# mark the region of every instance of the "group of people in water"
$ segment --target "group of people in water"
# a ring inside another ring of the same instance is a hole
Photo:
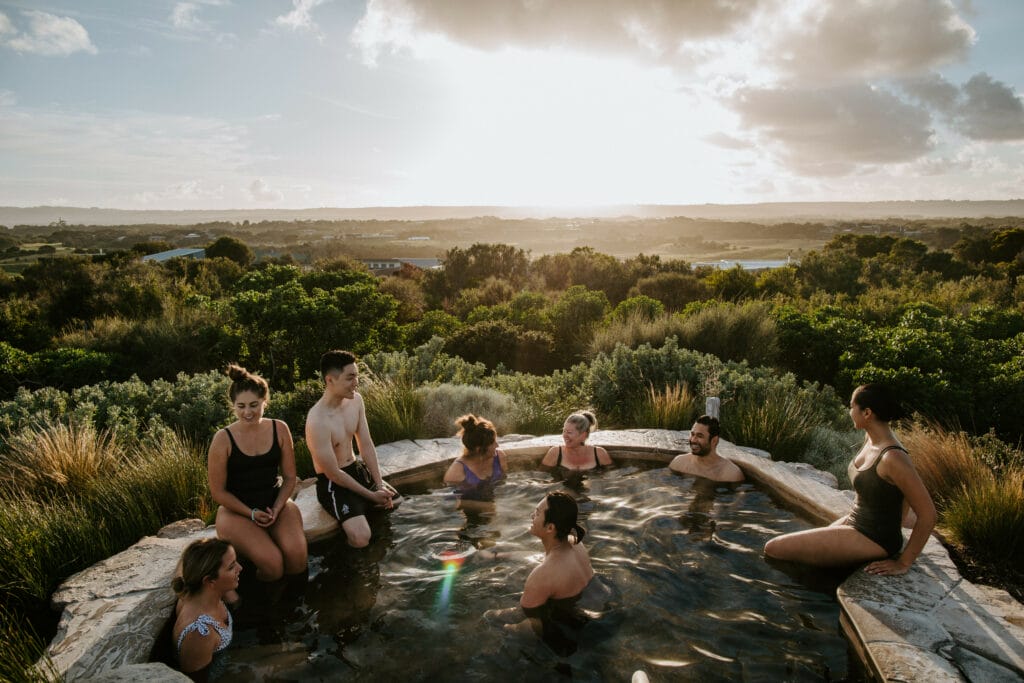
[[[178,597],[172,639],[179,666],[187,675],[200,676],[232,638],[232,617],[227,605],[236,602],[242,556],[255,568],[257,579],[268,582],[306,573],[308,552],[300,511],[292,500],[297,482],[293,437],[285,422],[263,417],[270,394],[266,380],[234,364],[226,370],[231,382],[228,393],[236,420],[215,434],[208,455],[210,491],[217,505],[216,537],[193,542],[185,550],[172,586]],[[852,512],[827,527],[782,535],[766,542],[766,557],[818,566],[839,567],[867,563],[865,570],[873,574],[904,574],[923,549],[937,518],[930,496],[889,424],[902,415],[898,402],[884,387],[868,384],[854,390],[849,407],[854,427],[866,431],[865,443],[850,464],[850,478],[857,495]],[[356,356],[346,351],[329,351],[320,358],[324,393],[307,414],[305,437],[316,473],[316,495],[322,507],[339,521],[349,545],[360,549],[371,542],[370,514],[396,509],[402,496],[383,479],[358,388]],[[530,532],[542,542],[545,558],[527,577],[517,613],[541,633],[547,615],[577,600],[594,577],[575,498],[561,490],[546,494],[533,511]],[[470,414],[456,420],[464,450],[444,474],[445,485],[452,486],[461,508],[492,504],[495,485],[504,478],[510,465],[499,448],[496,429],[489,420]],[[743,482],[743,471],[717,451],[721,431],[718,418],[706,415],[697,418],[689,433],[689,452],[675,457],[668,466],[673,471],[722,483]],[[594,471],[614,463],[605,448],[586,444],[597,422],[592,412],[582,411],[569,416],[563,425],[563,445],[550,447],[540,466],[567,473]],[[905,546],[901,526],[913,527]]]

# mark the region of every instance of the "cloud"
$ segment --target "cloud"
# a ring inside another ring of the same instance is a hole
[[[900,85],[906,93],[938,112],[955,131],[973,140],[1013,140],[1024,139],[1024,102],[1009,86],[982,72],[971,77],[963,86],[959,87],[936,75],[902,81]]]
[[[255,202],[280,202],[283,198],[283,194],[279,191],[272,188],[261,178],[256,178],[248,187],[246,191],[250,199]]]
[[[791,78],[803,80],[829,81],[914,75],[944,63],[964,58],[977,37],[975,31],[958,13],[951,0],[860,0],[855,2],[834,2],[812,3],[806,11],[793,17],[791,25],[778,31],[767,54],[776,67]]]
[[[704,140],[709,143],[724,149],[737,150],[749,150],[754,146],[749,142],[719,131],[706,136]]]
[[[22,13],[28,20],[28,31],[18,32],[5,14],[0,22],[0,42],[10,48],[18,52],[36,54],[47,56],[65,56],[81,51],[96,54],[98,49],[93,45],[85,28],[73,18],[61,17],[41,11],[27,10]]]
[[[697,41],[728,34],[755,14],[769,0],[682,2],[675,0],[476,0],[472,2],[452,2],[448,0],[369,0],[366,12],[355,29],[352,39],[363,48],[368,60],[373,61],[382,49],[408,47],[419,34],[440,35],[453,42],[482,50],[493,51],[508,47],[542,48],[559,46],[587,51],[638,53],[662,59],[688,50],[685,41]]]
[[[897,163],[911,161],[927,153],[933,146],[930,116],[925,109],[907,103],[887,91],[860,84],[828,88],[806,89],[795,87],[741,89],[729,104],[740,115],[743,125],[755,132],[786,166],[803,175],[844,175],[855,171],[862,165]]]
[[[1024,105],[1019,97],[1006,84],[994,80],[985,73],[979,73],[972,77],[962,88],[965,98],[959,109],[956,119],[958,130],[970,138],[980,140],[1013,140],[1024,139]]]
[[[202,31],[209,30],[209,25],[198,17],[199,6],[193,2],[179,2],[174,6],[171,16],[171,22],[175,28],[188,31]]]
[[[224,185],[209,187],[202,179],[190,179],[190,180],[175,184],[161,190],[149,190],[137,193],[132,197],[136,202],[147,205],[167,205],[168,200],[174,202],[201,203],[223,199],[224,195]]]
[[[312,10],[318,6],[323,4],[328,0],[292,0],[294,9],[289,13],[276,17],[274,21],[275,25],[290,29],[294,31],[306,31],[319,34],[319,29],[312,17]]]

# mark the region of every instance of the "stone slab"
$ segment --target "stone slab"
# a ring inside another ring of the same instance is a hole
[[[145,663],[124,666],[84,679],[82,683],[137,683],[141,681],[148,683],[190,683],[191,679],[184,674],[169,667],[162,663]]]

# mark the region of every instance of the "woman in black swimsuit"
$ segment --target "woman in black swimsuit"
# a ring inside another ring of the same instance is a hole
[[[290,499],[297,481],[292,435],[284,422],[262,417],[270,394],[268,384],[263,378],[233,364],[228,367],[227,374],[232,379],[229,395],[237,420],[215,434],[208,454],[208,473],[211,495],[219,506],[216,517],[217,537],[230,542],[240,554],[255,563],[257,579],[274,582],[285,574],[298,574],[306,570],[307,548],[300,510]]]
[[[870,384],[858,387],[853,393],[850,404],[850,415],[855,427],[866,431],[866,442],[850,465],[850,477],[857,495],[852,512],[827,527],[788,534],[771,539],[764,548],[768,557],[821,566],[841,566],[869,562],[865,569],[869,574],[896,575],[906,573],[924,547],[936,521],[936,512],[930,496],[914,467],[906,450],[900,445],[888,422],[903,415],[899,405],[882,386]],[[908,506],[916,516],[910,538],[904,548],[901,522]]]
[[[575,472],[596,469],[600,467],[614,464],[608,453],[603,447],[589,446],[585,443],[592,429],[597,429],[597,420],[593,413],[588,411],[582,411],[570,415],[565,421],[562,434],[564,445],[550,448],[540,463],[542,467],[557,468]]]

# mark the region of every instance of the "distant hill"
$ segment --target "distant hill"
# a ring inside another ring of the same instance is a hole
[[[133,225],[146,224],[187,225],[212,222],[334,220],[435,220],[489,216],[508,219],[561,217],[570,218],[603,218],[612,217],[663,218],[681,216],[693,218],[763,222],[841,220],[865,220],[889,218],[925,219],[930,218],[970,218],[1024,216],[1024,199],[986,201],[951,201],[832,202],[676,205],[646,205],[586,207],[435,206],[285,209],[172,210],[131,210],[96,208],[43,206],[33,207],[0,207],[0,224],[10,227],[17,225],[47,225],[61,219],[71,225]]]

